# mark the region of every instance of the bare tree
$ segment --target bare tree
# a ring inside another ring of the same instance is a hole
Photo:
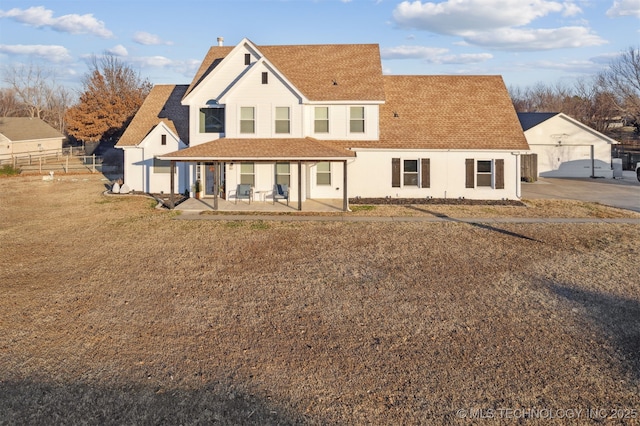
[[[7,117],[20,116],[26,114],[21,103],[17,100],[14,89],[9,88],[0,88],[0,117]]]
[[[66,116],[68,133],[80,141],[98,141],[106,139],[119,137],[141,105],[152,86],[148,80],[143,80],[132,68],[111,55],[106,54],[101,57],[93,57],[91,70],[83,78],[83,90],[80,95],[79,102],[68,110]]]
[[[609,95],[611,104],[614,104],[620,114],[629,118],[635,123],[636,130],[640,129],[640,47],[630,47],[610,63],[608,69],[602,72],[598,76],[598,80],[600,84],[606,91]]]
[[[10,87],[2,90],[2,95],[0,99],[3,116],[24,116],[42,119],[61,132],[65,132],[64,120],[62,119],[70,103],[70,94],[63,86],[57,85],[54,72],[39,65],[30,64],[21,66],[7,67],[3,68],[3,81]]]

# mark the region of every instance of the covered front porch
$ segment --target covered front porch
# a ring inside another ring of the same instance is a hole
[[[206,186],[210,190],[207,197],[187,201],[180,204],[182,210],[187,208],[207,210],[236,211],[301,211],[309,209],[313,211],[348,211],[348,195],[347,162],[354,159],[355,154],[339,146],[309,138],[271,139],[230,139],[223,138],[157,157],[161,160],[170,162],[171,199],[174,199],[176,163],[185,162],[195,164],[196,173],[191,176],[192,182],[201,181],[206,175],[198,171],[205,165],[208,172]],[[320,170],[310,179],[310,168],[319,168],[318,163],[328,166],[322,171],[323,187],[320,191]],[[275,199],[276,186],[280,194],[280,186],[287,187],[285,201]],[[340,202],[336,209],[336,199]]]

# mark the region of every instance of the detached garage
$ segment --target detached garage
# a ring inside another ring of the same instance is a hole
[[[612,178],[613,174],[611,158],[612,146],[618,142],[594,130],[574,119],[562,113],[517,113],[532,154],[537,154],[539,177],[597,177]]]

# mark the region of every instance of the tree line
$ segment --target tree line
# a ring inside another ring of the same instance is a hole
[[[93,57],[88,71],[83,78],[78,98],[72,96],[70,91],[56,82],[52,72],[35,65],[5,68],[3,72],[3,81],[7,87],[0,88],[0,116],[24,116],[40,118],[71,138],[81,141],[117,140],[141,105],[152,86],[148,79],[144,79],[129,66],[113,56],[106,54],[100,57]],[[552,85],[541,83],[526,88],[510,87],[509,91],[516,112],[562,112],[600,132],[607,132],[613,119],[620,119],[633,126],[640,132],[640,48],[630,47],[610,63],[608,68],[594,76],[578,80],[571,86],[558,84]]]
[[[577,80],[574,84],[570,86],[559,84],[551,85],[540,83],[528,88],[510,87],[509,90],[512,101],[517,112],[562,112],[598,131],[603,133],[609,131],[612,121],[622,121],[628,125],[635,127],[636,133],[640,131],[640,48],[629,48],[609,64],[608,68],[594,76]]]
[[[152,88],[152,84],[146,79],[141,78],[131,67],[114,56],[106,54],[100,57],[92,57],[89,70],[82,79],[82,84],[78,96],[73,96],[69,90],[57,82],[52,71],[34,64],[3,69],[2,77],[6,87],[0,89],[0,116],[9,117],[27,117],[40,118],[64,134],[77,141],[94,142],[117,139],[122,134]]]

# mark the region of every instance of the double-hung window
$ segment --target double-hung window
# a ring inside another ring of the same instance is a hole
[[[289,107],[276,107],[275,114],[275,133],[284,134],[290,133],[290,112]]]
[[[322,186],[327,186],[331,185],[331,162],[318,162],[316,168],[316,181],[317,185]]]
[[[254,163],[240,163],[240,184],[248,184],[254,187],[255,185],[255,168]]]
[[[418,173],[418,160],[403,160],[403,186],[419,186]]]
[[[315,107],[314,120],[314,133],[329,133],[329,107]]]
[[[285,185],[290,186],[290,163],[276,163],[275,168],[276,175],[275,176],[275,183],[281,185]]]
[[[350,107],[350,133],[364,133],[365,129],[364,107]]]
[[[431,188],[431,163],[429,158],[413,159],[408,159],[392,158],[391,171],[391,187],[396,188],[406,187]]]
[[[476,182],[478,187],[492,187],[492,181],[493,169],[491,160],[477,160],[476,177]]]
[[[240,112],[240,133],[244,133],[247,134],[251,133],[255,133],[255,111],[254,107],[241,107]]]
[[[482,160],[466,159],[465,178],[465,187],[470,188],[479,187],[499,189],[505,189],[505,184],[504,159]]]

